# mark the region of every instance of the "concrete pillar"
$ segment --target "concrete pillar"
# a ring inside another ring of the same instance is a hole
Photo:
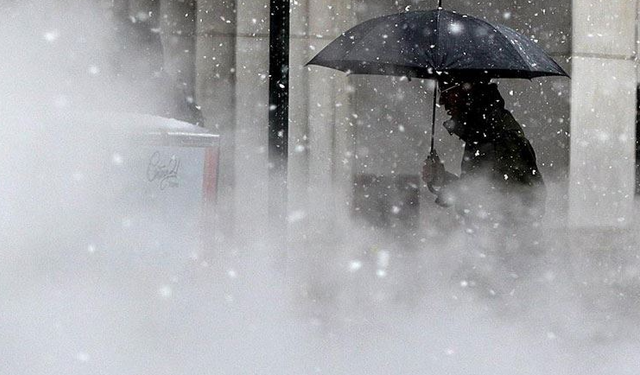
[[[266,234],[268,201],[268,125],[269,1],[227,0],[198,0],[197,74],[198,102],[202,107],[206,126],[222,136],[219,212],[219,224],[225,238],[233,238],[241,243],[264,239]]]
[[[334,207],[332,203],[333,195],[333,137],[335,96],[333,80],[335,73],[314,69],[309,74],[310,89],[309,95],[309,209],[311,216],[312,227],[321,235],[330,229]],[[319,42],[315,45],[323,46],[327,43]]]
[[[345,220],[351,191],[351,166],[353,159],[353,128],[349,124],[353,111],[351,103],[352,92],[349,78],[344,73],[321,67],[304,65],[341,32],[354,25],[352,0],[298,0],[291,2],[292,16],[290,54],[291,67],[290,74],[289,190],[289,223],[290,247],[288,258],[292,273],[301,278],[295,282],[303,296],[317,293],[322,296],[330,295],[333,291],[324,289],[334,270],[332,265],[338,262],[326,261],[342,251],[339,242],[348,226],[337,224]]]
[[[338,221],[346,220],[351,213],[351,208],[353,197],[353,171],[355,163],[355,136],[356,130],[354,120],[354,102],[353,98],[354,90],[351,79],[341,72],[334,78],[334,104],[333,153],[332,157],[333,163],[333,189],[335,196],[335,210]],[[335,16],[333,16],[333,25],[335,37],[352,27],[356,24],[355,10],[352,1],[336,1],[334,5],[335,9]]]
[[[221,136],[220,165],[218,186],[217,227],[221,239],[231,239],[234,233],[235,179],[236,77],[236,16],[235,1],[211,0],[197,0],[197,43],[195,57],[197,103],[201,106],[205,126]]]
[[[238,239],[256,240],[265,238],[267,228],[268,212],[268,149],[269,99],[268,85],[269,63],[269,0],[243,0],[237,2],[236,73],[237,77],[236,96],[236,121],[235,184],[237,225],[236,232]]]
[[[309,225],[319,237],[326,238],[326,233],[332,233],[335,228],[336,221],[343,220],[336,215],[344,217],[345,209],[350,202],[351,168],[354,154],[353,129],[350,125],[352,107],[350,81],[344,73],[316,66],[308,68],[308,101],[307,105],[308,123],[308,195],[310,219]],[[354,12],[350,2],[336,0],[327,2],[308,1],[308,49],[307,60],[311,58],[341,33],[355,24]]]
[[[291,2],[290,56],[290,65],[289,128],[289,136],[288,187],[289,191],[288,204],[290,213],[289,220],[290,233],[294,241],[302,240],[303,232],[307,225],[308,207],[309,159],[309,78],[308,69],[305,65],[316,51],[311,50],[308,28],[309,10],[309,4],[307,0]]]
[[[623,0],[601,1],[573,1],[573,60],[571,123],[571,156],[569,222],[573,227],[625,227],[631,223],[633,211],[634,187],[636,95],[636,1]]]

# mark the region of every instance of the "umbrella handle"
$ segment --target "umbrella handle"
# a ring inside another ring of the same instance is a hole
[[[430,147],[430,156],[437,155],[435,148],[435,129],[436,115],[437,99],[437,95],[438,83],[436,79],[435,83],[433,95],[432,118],[431,136]]]

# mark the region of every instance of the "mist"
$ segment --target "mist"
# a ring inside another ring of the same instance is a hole
[[[547,180],[547,213],[540,225],[542,253],[533,260],[516,249],[512,256],[536,265],[518,276],[501,269],[502,254],[479,254],[455,211],[435,205],[434,198],[420,182],[420,213],[417,226],[403,225],[401,207],[393,208],[386,228],[342,206],[329,218],[325,207],[309,204],[309,211],[290,211],[289,225],[296,228],[283,252],[280,235],[274,235],[265,222],[258,238],[219,239],[212,250],[201,245],[200,209],[192,200],[168,210],[133,193],[127,161],[147,157],[136,137],[145,132],[173,130],[188,133],[204,132],[203,128],[173,119],[158,120],[176,95],[154,76],[121,71],[121,66],[136,66],[147,72],[133,52],[123,52],[117,41],[115,22],[104,11],[107,1],[13,1],[1,5],[0,40],[0,145],[0,296],[0,374],[137,374],[142,375],[237,374],[637,374],[640,369],[640,344],[638,340],[640,263],[636,245],[637,224],[631,223],[613,243],[597,232],[571,233],[566,229],[566,184],[561,174]],[[489,284],[476,283],[460,272],[465,262],[486,266]],[[445,159],[454,172],[462,150],[454,139],[444,139],[451,151]],[[581,244],[598,242],[607,252],[586,251]],[[327,184],[323,191],[343,194]],[[231,199],[223,193],[217,199]]]

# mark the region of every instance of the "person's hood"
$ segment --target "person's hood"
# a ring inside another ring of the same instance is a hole
[[[468,95],[468,110],[458,119],[453,119],[445,123],[445,126],[449,132],[456,135],[465,142],[472,142],[483,143],[494,140],[500,133],[509,130],[504,128],[509,124],[502,119],[505,109],[505,102],[500,93],[496,84],[480,84],[473,87]]]

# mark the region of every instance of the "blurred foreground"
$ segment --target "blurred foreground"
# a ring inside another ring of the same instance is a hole
[[[552,211],[544,228],[545,253],[535,258],[536,268],[515,278],[496,269],[484,274],[486,283],[472,281],[460,273],[462,261],[499,265],[501,260],[487,256],[476,258],[462,230],[446,217],[440,224],[447,230],[434,230],[426,221],[422,230],[408,233],[366,229],[360,222],[345,222],[342,229],[287,248],[287,257],[267,238],[249,239],[249,245],[226,244],[212,251],[202,250],[193,239],[198,233],[170,233],[174,242],[148,242],[158,234],[128,218],[118,216],[117,195],[92,176],[92,158],[99,153],[101,140],[91,137],[92,131],[77,131],[66,133],[36,131],[39,148],[29,149],[26,144],[37,138],[6,134],[8,157],[1,161],[7,178],[0,184],[3,194],[22,204],[3,208],[3,247],[0,277],[1,374],[172,374],[410,374],[423,373],[470,374],[637,374],[640,367],[638,276],[640,271],[633,230],[619,235],[614,243],[601,243],[602,252],[589,252],[600,239],[596,234],[568,234]],[[80,146],[56,153],[48,152],[60,141]]]

